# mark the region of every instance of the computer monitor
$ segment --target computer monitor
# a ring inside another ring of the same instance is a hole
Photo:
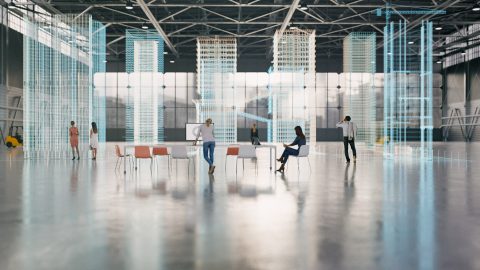
[[[185,133],[186,142],[187,141],[195,141],[198,133],[198,131],[201,125],[205,124],[203,123],[186,123],[185,128],[186,135]],[[199,140],[202,140],[202,138],[200,135]]]

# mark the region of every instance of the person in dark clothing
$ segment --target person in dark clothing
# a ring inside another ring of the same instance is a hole
[[[284,172],[284,168],[289,156],[292,155],[297,157],[299,153],[299,149],[302,145],[306,145],[306,138],[300,126],[296,126],[295,128],[296,138],[292,143],[288,145],[284,144],[282,145],[286,148],[285,149],[282,154],[282,155],[277,161],[281,162],[281,166],[280,167],[277,171],[282,173]],[[296,146],[294,145],[298,145],[298,149],[291,148],[290,146]]]
[[[256,124],[253,124],[251,128],[251,141],[252,145],[260,145],[259,137],[258,132],[258,128],[257,130]]]
[[[342,128],[343,132],[344,141],[344,150],[345,156],[347,163],[350,163],[350,159],[348,151],[348,146],[349,144],[351,148],[353,153],[354,164],[357,160],[357,155],[355,145],[355,140],[357,133],[357,128],[356,124],[351,121],[351,117],[350,116],[346,116],[343,121],[338,122],[335,127]]]

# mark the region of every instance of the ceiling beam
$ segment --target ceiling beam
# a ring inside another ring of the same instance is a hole
[[[151,7],[171,7],[176,8],[193,7],[208,7],[241,8],[276,8],[289,7],[292,5],[284,4],[250,4],[252,3],[236,4],[232,3],[230,4],[208,3],[199,3],[195,4],[189,3],[154,3],[147,5]],[[340,3],[336,4],[309,4],[308,8],[347,8],[347,6],[354,8],[368,8],[372,9],[385,7],[384,3],[374,4],[343,4]],[[85,7],[93,5],[87,1],[82,2],[78,1],[63,1],[59,2],[55,1],[55,6],[60,7]],[[396,8],[421,9],[432,9],[437,7],[439,5],[413,4],[407,5],[395,5]],[[110,7],[123,7],[126,5],[120,1],[116,3],[112,2],[99,3],[98,1],[92,6],[99,7],[107,6]],[[458,3],[452,7],[461,8],[471,8],[472,4]],[[34,0],[33,1],[44,3],[46,1]],[[257,3],[257,1],[253,1],[253,2]]]
[[[149,8],[144,1],[145,0],[137,0],[137,4],[139,5],[154,27],[163,39],[168,48],[169,48],[174,55],[178,57],[178,51],[177,51],[167,35],[163,30],[155,17],[152,13]]]
[[[281,37],[286,29],[286,28],[290,22],[291,19],[295,11],[297,10],[300,0],[293,0],[293,1],[287,14],[280,28],[279,33],[279,38],[281,38]]]
[[[107,43],[106,45],[109,46],[121,40],[125,39],[125,36],[121,36]]]
[[[76,16],[73,20],[74,21],[76,20],[86,13],[92,9],[93,9],[93,6],[90,6],[88,7],[83,11]]]
[[[216,24],[221,25],[225,24],[234,25],[238,24],[245,25],[281,25],[285,21],[221,21],[202,21],[196,20],[188,21],[185,20],[181,21],[163,21],[162,24],[168,24],[172,25],[183,24]],[[317,21],[290,21],[289,23],[293,25],[356,25],[365,25],[365,21],[340,21],[339,22],[333,21],[327,21],[323,22]],[[143,24],[145,21],[133,21],[120,20],[116,21],[101,21],[104,23],[108,23],[119,24],[121,23],[126,24]],[[368,23],[368,24],[379,25],[386,25],[385,21],[377,21]],[[466,24],[463,22],[459,23],[451,22],[446,22],[441,24]]]

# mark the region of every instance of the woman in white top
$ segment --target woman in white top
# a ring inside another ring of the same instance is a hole
[[[92,122],[92,127],[90,131],[90,145],[92,152],[93,156],[92,160],[96,160],[97,151],[98,145],[98,131],[97,126],[95,122]]]
[[[208,118],[204,124],[200,126],[197,135],[195,143],[196,144],[201,134],[203,141],[203,151],[204,159],[208,162],[209,166],[209,174],[213,174],[215,168],[214,163],[214,151],[215,147],[214,128],[212,124],[212,119]]]

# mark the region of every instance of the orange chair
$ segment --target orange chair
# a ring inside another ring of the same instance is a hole
[[[225,161],[225,172],[226,170],[227,161],[228,156],[234,156],[238,158],[239,148],[238,146],[229,146],[227,149]]]
[[[154,159],[158,156],[166,156],[168,161],[168,168],[170,168],[170,155],[169,155],[167,147],[163,146],[157,146],[152,148],[152,154]]]
[[[118,162],[122,159],[124,159],[128,157],[129,163],[130,165],[131,163],[131,155],[129,154],[122,154],[119,145],[115,145],[115,150],[117,158],[115,169],[117,169],[118,166],[119,168],[120,163]]]
[[[150,152],[150,147],[148,146],[135,146],[134,149],[135,165],[135,169],[137,169],[137,159],[150,159],[151,161],[150,168],[152,171],[153,158]]]

